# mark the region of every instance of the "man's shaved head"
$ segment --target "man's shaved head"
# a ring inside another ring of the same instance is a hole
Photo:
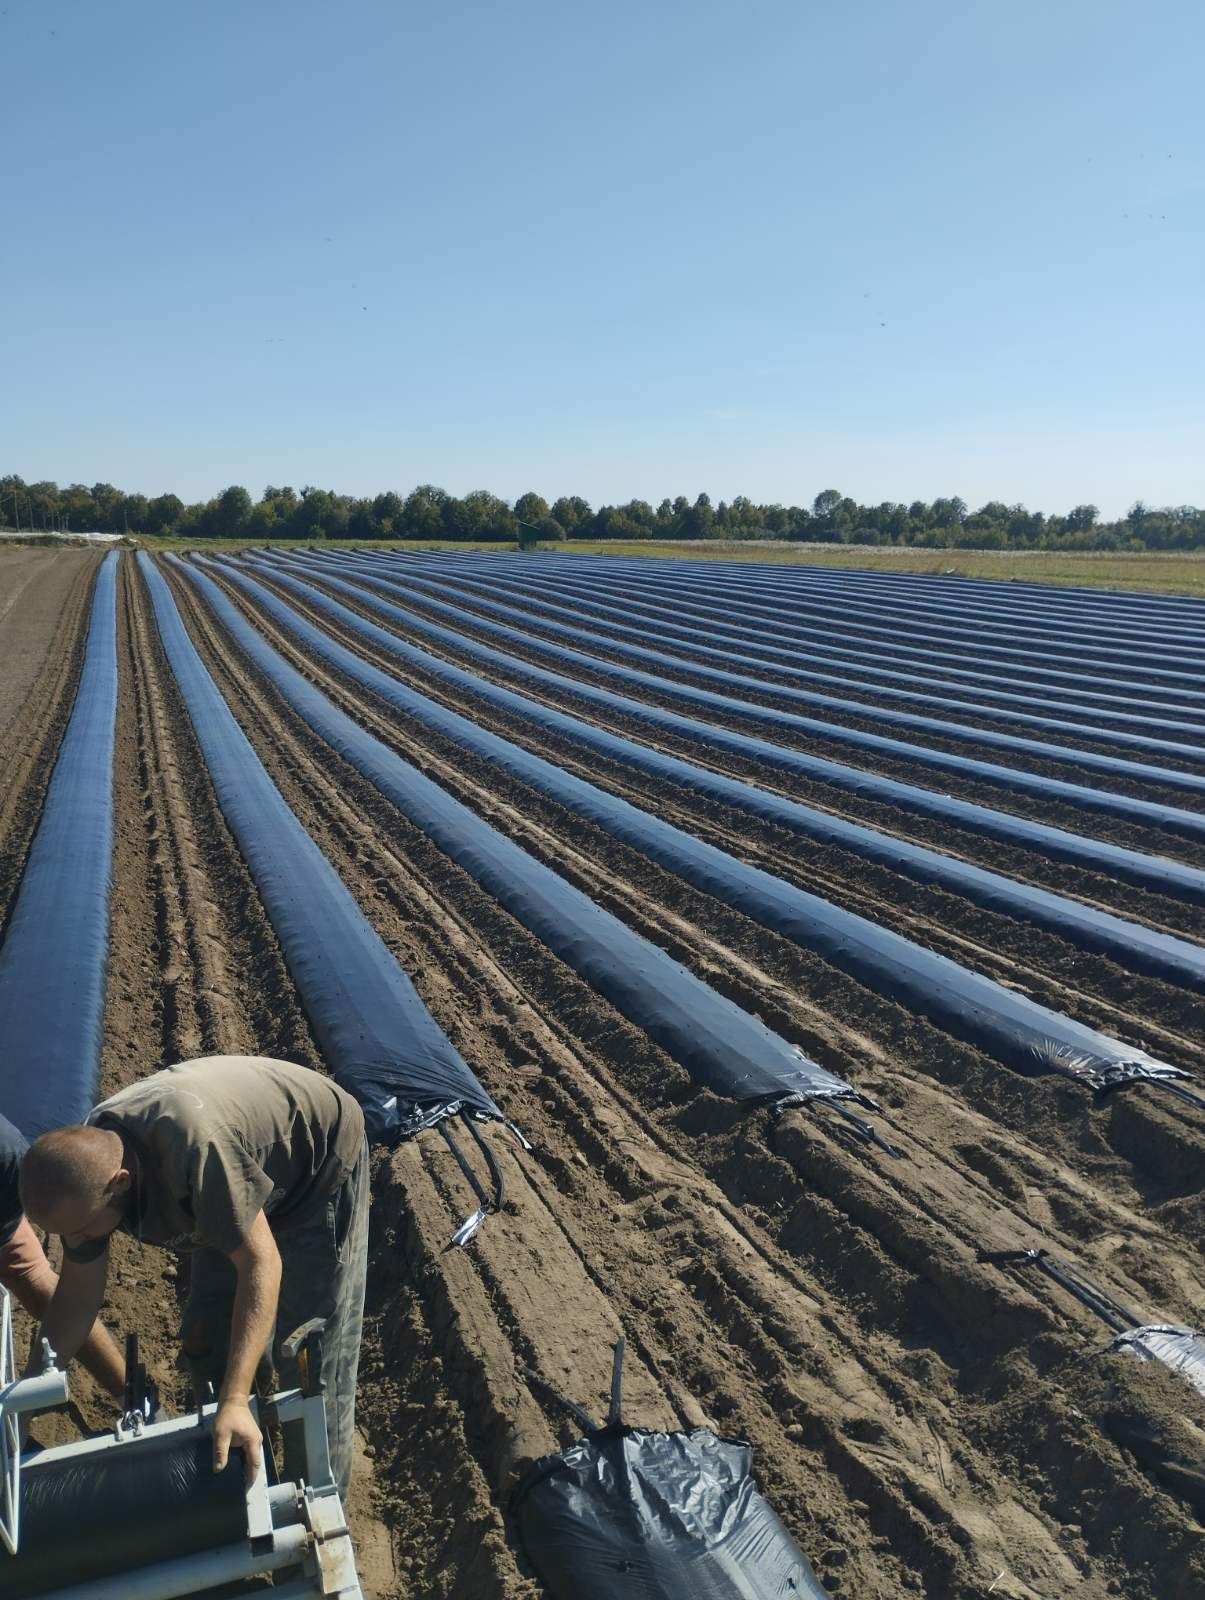
[[[85,1125],[73,1125],[50,1131],[33,1142],[21,1162],[20,1185],[22,1206],[30,1220],[52,1232],[75,1235],[102,1212],[115,1207],[129,1186],[129,1174],[123,1169],[124,1153],[120,1136],[111,1131]]]

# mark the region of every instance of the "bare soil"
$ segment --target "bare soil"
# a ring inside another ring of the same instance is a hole
[[[903,1159],[847,1148],[820,1115],[750,1112],[710,1095],[549,952],[305,727],[233,647],[186,579],[164,566],[190,632],[259,755],[470,1064],[536,1147],[526,1156],[504,1130],[491,1134],[510,1198],[466,1252],[444,1251],[471,1198],[444,1144],[430,1134],[377,1158],[360,1412],[366,1450],[352,1508],[369,1586],[381,1596],[530,1600],[541,1594],[506,1509],[523,1466],[576,1431],[523,1367],[596,1412],[603,1405],[613,1339],[628,1335],[628,1420],[657,1427],[705,1422],[751,1441],[760,1482],[835,1597],[1036,1600],[1160,1600],[1205,1589],[1205,1537],[1188,1501],[1131,1448],[1140,1434],[1171,1459],[1199,1463],[1205,1444],[1205,1403],[1169,1372],[1107,1354],[1104,1324],[1045,1279],[975,1262],[976,1249],[1045,1245],[1073,1259],[1146,1319],[1200,1322],[1205,1296],[1200,1257],[1205,1120],[1144,1089],[1100,1105],[1067,1081],[1021,1078],[714,901],[306,657],[231,588],[271,641],[372,732],[635,928],[878,1100]],[[253,1049],[321,1065],[270,925],[223,822],[160,648],[135,563],[124,558],[119,594],[118,834],[103,1089],[199,1052]],[[750,860],[1023,988],[1039,999],[1205,1071],[1198,1000],[1003,918],[591,757],[382,658],[379,664],[517,741]],[[121,1251],[106,1313],[117,1328],[139,1327],[159,1377],[178,1396],[173,1334],[181,1275],[166,1255]],[[1198,933],[1192,909],[945,829],[942,847],[1160,926]],[[15,724],[43,751],[70,692],[71,668],[32,679]],[[776,776],[773,787],[924,839],[929,825]],[[68,583],[53,654],[75,659],[85,610]],[[32,764],[0,845],[20,867],[22,822],[43,767]]]

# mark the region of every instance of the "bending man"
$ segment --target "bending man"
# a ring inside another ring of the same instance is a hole
[[[54,1347],[68,1357],[80,1346],[104,1299],[110,1235],[119,1228],[144,1243],[191,1252],[191,1278],[181,1331],[182,1350],[200,1399],[212,1383],[219,1403],[214,1422],[214,1466],[220,1471],[232,1446],[243,1448],[248,1475],[260,1464],[261,1434],[247,1404],[258,1366],[271,1348],[278,1371],[283,1365],[279,1344],[301,1323],[315,1316],[327,1319],[323,1365],[331,1462],[341,1494],[346,1497],[354,1434],[354,1409],[367,1255],[368,1157],[361,1109],[333,1080],[303,1067],[256,1056],[195,1059],[158,1072],[102,1102],[83,1124],[48,1132],[32,1144],[22,1163],[21,1192],[29,1216],[63,1237],[65,1265],[42,1326]]]

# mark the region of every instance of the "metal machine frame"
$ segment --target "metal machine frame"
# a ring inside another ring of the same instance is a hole
[[[300,1364],[304,1387],[281,1392],[253,1410],[300,1434],[306,1473],[300,1481],[269,1484],[265,1458],[245,1491],[247,1536],[238,1542],[196,1554],[135,1567],[120,1574],[43,1592],[38,1600],[111,1600],[119,1592],[123,1600],[198,1600],[223,1585],[269,1573],[283,1574],[272,1594],[278,1600],[363,1600],[343,1507],[331,1473],[321,1381],[310,1381],[322,1325],[309,1323],[295,1337],[306,1353]],[[12,1355],[11,1306],[7,1292],[0,1286],[0,1463],[4,1480],[0,1496],[0,1541],[11,1555],[19,1549],[22,1458],[18,1447],[20,1415],[61,1405],[68,1396],[66,1375],[55,1366],[53,1352],[43,1343],[43,1372],[27,1378],[16,1378]],[[84,1466],[109,1452],[196,1431],[211,1433],[216,1404],[208,1403],[183,1416],[164,1421],[149,1421],[141,1408],[128,1409],[108,1433],[40,1451],[25,1462],[29,1472],[66,1460]],[[0,1589],[6,1555],[0,1549]]]

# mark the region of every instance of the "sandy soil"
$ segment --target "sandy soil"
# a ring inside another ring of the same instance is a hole
[[[759,1480],[836,1597],[1034,1600],[1161,1600],[1205,1586],[1203,1533],[1186,1500],[1132,1450],[1137,1426],[1168,1460],[1201,1458],[1205,1405],[1170,1373],[1107,1355],[1104,1325],[1050,1283],[975,1262],[976,1249],[1047,1244],[1075,1260],[1145,1317],[1199,1321],[1204,1297],[1199,1249],[1205,1124],[1148,1089],[1099,1106],[1071,1083],[1020,1078],[717,903],[302,656],[262,617],[264,633],[379,737],[703,977],[880,1100],[903,1160],[848,1149],[821,1115],[748,1113],[695,1088],[679,1067],[537,942],[301,724],[234,649],[186,582],[165,568],[191,633],[262,759],[471,1065],[536,1146],[527,1157],[504,1131],[492,1135],[510,1198],[466,1253],[442,1253],[469,1195],[441,1139],[429,1135],[377,1160],[369,1312],[360,1401],[366,1452],[353,1510],[369,1586],[381,1595],[510,1600],[541,1594],[505,1510],[517,1472],[574,1431],[523,1367],[595,1411],[603,1404],[614,1337],[628,1334],[628,1418],[665,1427],[702,1421],[752,1440]],[[159,647],[134,563],[122,562],[116,888],[104,1067],[106,1090],[187,1054],[249,1047],[317,1064],[317,1054],[255,891],[220,817]],[[407,673],[416,686],[713,841],[1117,1033],[1157,1044],[1181,1064],[1205,1070],[1196,1000],[962,902],[551,742]],[[178,1275],[168,1257],[126,1250],[116,1264],[109,1314],[117,1326],[140,1326],[160,1376],[170,1385]],[[1192,909],[945,830],[943,847],[1167,927],[1196,932]],[[775,776],[772,786],[881,823],[861,801]],[[47,724],[34,685],[20,724]],[[891,818],[914,838],[931,837],[921,818]]]
[[[65,610],[72,617],[69,600],[95,568],[98,558],[90,552],[61,553],[39,549],[6,549],[0,546],[0,673],[0,735],[5,731],[16,712],[24,707],[53,641],[62,628]]]

